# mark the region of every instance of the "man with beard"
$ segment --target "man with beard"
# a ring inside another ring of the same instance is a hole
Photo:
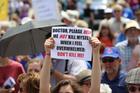
[[[112,90],[112,93],[128,93],[126,89],[125,84],[126,73],[120,70],[122,69],[120,69],[121,63],[120,52],[118,48],[114,47],[107,47],[107,49],[106,47],[102,56],[102,61],[104,68],[105,71],[104,72],[102,75],[101,83],[104,83],[109,85]]]
[[[116,44],[116,48],[117,46],[120,50],[122,57],[122,69],[126,71],[130,70],[127,68],[129,67],[128,64],[129,63],[132,56],[132,52],[136,45],[140,43],[140,40],[138,39],[140,32],[140,28],[137,22],[132,20],[133,21],[128,22],[125,27],[125,32],[124,32],[127,38],[127,40],[121,42]]]

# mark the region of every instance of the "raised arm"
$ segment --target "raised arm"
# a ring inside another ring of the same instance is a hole
[[[50,38],[46,40],[44,44],[45,49],[46,53],[45,59],[44,60],[42,69],[40,73],[40,93],[51,93],[50,88],[50,76],[51,62],[50,51],[54,46],[54,42],[53,38]]]
[[[91,38],[91,41],[90,42],[92,46],[93,56],[93,62],[92,60],[93,64],[92,70],[91,81],[91,85],[89,93],[100,93],[100,88],[101,74],[100,58],[100,52],[101,42],[96,38]]]

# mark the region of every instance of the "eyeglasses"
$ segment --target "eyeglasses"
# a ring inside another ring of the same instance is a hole
[[[128,91],[132,92],[136,92],[138,90],[140,93],[140,86],[136,87],[136,86],[131,85],[129,86],[128,87]]]
[[[112,63],[116,60],[116,58],[108,57],[106,58],[102,58],[102,62],[105,63],[109,63],[107,62]]]

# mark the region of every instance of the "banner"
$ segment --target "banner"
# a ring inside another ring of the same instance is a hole
[[[33,10],[35,14],[35,20],[40,21],[46,20],[53,19],[59,20],[59,15],[58,11],[59,13],[58,8],[59,10],[57,0],[32,0]]]
[[[5,21],[3,20],[8,20],[8,1],[10,0],[0,0],[0,20]]]
[[[52,51],[51,49],[51,56],[52,58],[65,59],[75,59],[91,61],[92,53],[92,48],[90,44],[89,43],[89,38],[91,37],[92,33],[92,31],[91,30],[86,28],[70,27],[53,27],[52,30],[52,37],[54,38],[55,42],[55,47]]]

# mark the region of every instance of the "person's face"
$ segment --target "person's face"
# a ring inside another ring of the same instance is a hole
[[[87,93],[89,91],[91,84],[91,80],[87,80],[85,81],[81,84],[82,90],[83,88],[83,93]]]
[[[136,85],[130,84],[129,84],[127,88],[128,88],[128,92],[131,93],[140,93],[140,84],[138,85],[134,84]]]
[[[139,32],[136,28],[130,28],[128,29],[127,30],[126,35],[127,39],[131,42],[134,42],[138,40]]]
[[[74,4],[73,0],[68,0],[68,4],[70,5],[74,5]]]
[[[120,18],[122,15],[122,11],[120,10],[114,10],[114,14],[115,18]]]
[[[66,86],[62,86],[59,91],[59,93],[74,93],[72,87],[69,85],[64,85]]]
[[[102,60],[105,70],[107,73],[108,74],[113,74],[114,72],[117,73],[119,69],[120,63],[120,59],[118,59],[110,57],[104,57],[106,58],[102,58]]]
[[[27,71],[28,72],[40,72],[41,68],[41,67],[40,63],[33,63],[29,64]]]
[[[101,32],[103,36],[108,36],[109,32],[109,27],[105,26],[103,26],[101,30],[103,31]]]

